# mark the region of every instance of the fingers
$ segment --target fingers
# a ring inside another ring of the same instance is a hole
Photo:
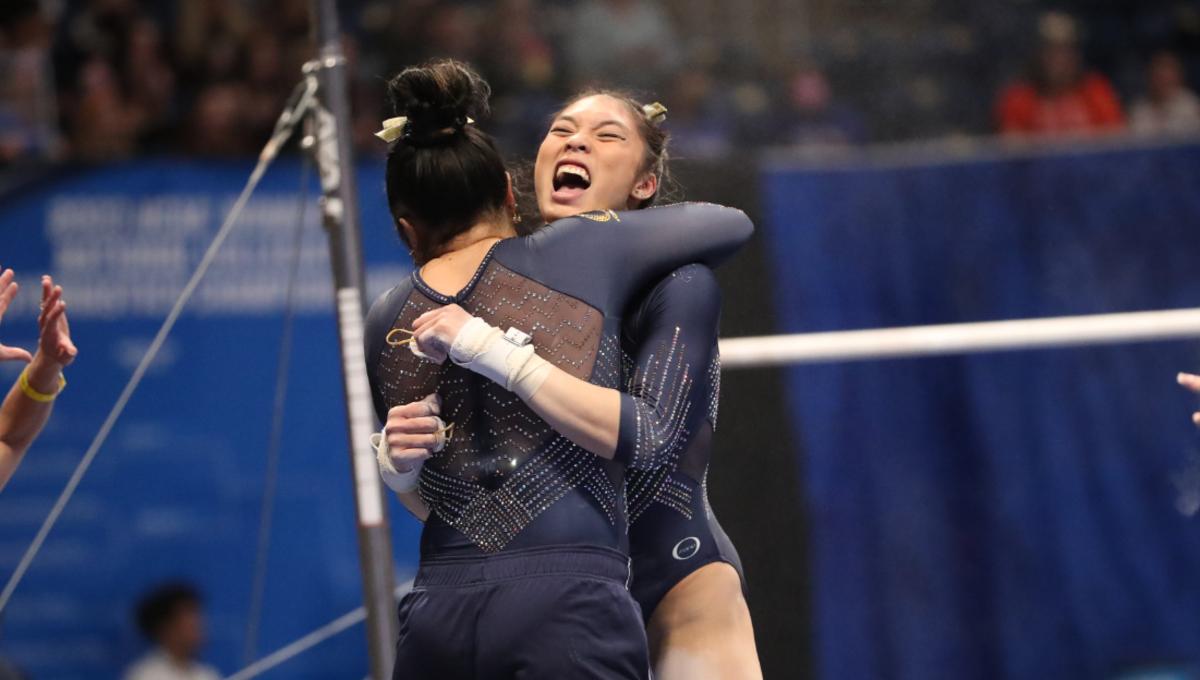
[[[427,449],[418,448],[394,450],[388,455],[394,463],[410,464],[430,459],[432,456]]]
[[[420,434],[388,433],[386,438],[389,448],[392,452],[414,449],[420,449],[431,455],[440,444],[439,434]]]
[[[1182,386],[1194,392],[1200,393],[1200,375],[1191,374],[1189,373],[1181,372],[1177,374],[1177,382]],[[1193,423],[1200,428],[1200,412],[1192,413],[1192,417]]]
[[[445,314],[448,307],[441,307],[426,312],[417,317],[413,322],[414,331],[427,326],[435,324]]]
[[[417,317],[414,321],[414,330],[416,325],[430,323],[451,312],[462,311],[462,309],[457,303],[444,306],[426,312]]]
[[[437,308],[423,313],[416,318],[413,322],[414,329],[419,326],[425,324],[432,317],[440,313],[441,308]]]
[[[437,414],[441,411],[440,397],[435,393],[419,401],[395,407],[389,410],[384,429],[384,435],[391,451],[401,451],[411,449],[421,449],[430,455],[444,444],[445,424]]]
[[[424,352],[429,353],[429,350],[437,350],[441,340],[438,326],[434,325],[416,331],[413,337],[415,338],[419,348]]]
[[[33,358],[28,351],[18,347],[8,347],[0,344],[0,361],[20,360],[27,363],[32,362]]]
[[[441,399],[439,394],[435,392],[428,395],[421,401],[430,405],[431,415],[441,415]]]
[[[425,416],[440,415],[440,400],[431,402],[429,397],[423,400],[406,404],[389,409],[387,417],[390,422],[395,417],[402,418],[417,418]]]
[[[403,474],[411,471],[414,466],[432,457],[430,453],[424,449],[406,449],[398,451],[394,450],[389,454],[389,460],[396,472]]]
[[[15,274],[12,269],[6,269],[0,276],[0,316],[2,316],[11,302],[19,291],[19,285],[14,280]]]
[[[65,301],[60,300],[56,300],[52,305],[43,310],[39,318],[39,330],[44,334],[57,329],[57,325],[65,318],[66,305]]]
[[[63,366],[70,364],[79,353],[71,339],[66,318],[66,304],[61,286],[48,286],[49,277],[43,277],[44,306],[39,316],[40,348]]]
[[[44,283],[43,288],[43,302],[38,317],[38,323],[40,332],[45,336],[50,331],[55,330],[56,326],[47,321],[52,313],[56,319],[61,318],[61,312],[65,310],[65,303],[62,299],[63,293],[61,287],[52,287],[47,289]]]
[[[390,434],[396,433],[401,434],[422,434],[435,433],[443,427],[441,419],[435,416],[424,416],[426,417],[402,418],[390,418],[384,429],[385,433]]]
[[[75,359],[78,354],[78,349],[69,338],[64,337],[60,339],[57,349],[57,359],[64,367],[70,364]]]
[[[1177,374],[1177,382],[1182,386],[1195,392],[1200,392],[1200,375],[1181,372]]]
[[[443,363],[448,357],[448,349],[450,341],[446,339],[444,331],[436,323],[421,330],[416,330],[413,336],[416,347],[426,358],[436,363]]]
[[[51,286],[47,283],[47,279],[43,279],[43,293],[41,305],[41,309],[43,313],[48,309],[51,308],[61,300],[63,295],[63,290],[61,286]]]

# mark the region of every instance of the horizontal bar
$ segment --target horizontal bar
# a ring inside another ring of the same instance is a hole
[[[953,324],[722,339],[720,343],[722,366],[726,368],[746,368],[798,364],[1040,349],[1062,347],[1190,339],[1200,338],[1200,309],[1174,310]]]

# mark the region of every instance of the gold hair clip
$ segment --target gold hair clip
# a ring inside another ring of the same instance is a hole
[[[397,328],[388,332],[388,333],[385,337],[385,342],[389,345],[395,347],[411,343],[415,341],[415,337],[411,337],[401,340],[394,340],[393,338],[397,333],[413,335],[415,331],[401,328]]]
[[[382,129],[376,132],[375,136],[386,142],[391,143],[404,136],[407,130],[408,118],[403,116],[386,119],[382,122]],[[475,122],[472,118],[466,117],[466,124],[472,124]]]
[[[648,121],[655,125],[659,125],[665,121],[668,110],[664,105],[659,102],[643,105],[642,110]]]

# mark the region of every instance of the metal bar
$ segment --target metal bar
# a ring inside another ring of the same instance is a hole
[[[358,205],[352,163],[346,62],[342,48],[335,0],[311,0],[311,15],[319,55],[311,67],[319,81],[318,102],[309,120],[315,139],[313,150],[321,178],[323,223],[327,229],[337,302],[336,309],[343,370],[346,412],[357,519],[371,677],[380,680],[391,677],[397,631],[393,600],[394,582],[390,539],[383,489],[368,438],[375,426],[366,372],[363,339],[365,296]]]
[[[1088,345],[1192,339],[1200,338],[1200,309],[1124,313],[972,323],[723,339],[719,345],[724,368],[745,368],[797,364],[1039,349]]]

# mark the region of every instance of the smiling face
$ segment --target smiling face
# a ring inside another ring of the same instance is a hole
[[[657,178],[646,170],[646,145],[639,132],[639,124],[628,104],[608,95],[595,95],[579,99],[561,111],[555,118],[539,150],[534,170],[535,190],[542,219],[547,222],[588,211],[606,209],[621,210],[635,207],[657,191]]]

